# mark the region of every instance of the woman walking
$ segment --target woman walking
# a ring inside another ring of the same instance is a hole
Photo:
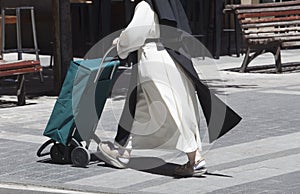
[[[142,1],[138,1],[133,18],[127,27],[113,43],[117,46],[117,51],[120,58],[125,59],[130,53],[138,51],[138,63],[133,66],[131,81],[131,87],[133,92],[127,96],[124,110],[121,117],[116,138],[114,143],[108,142],[103,142],[99,144],[99,149],[103,156],[104,161],[119,168],[125,168],[130,158],[130,153],[132,148],[143,149],[162,148],[167,149],[176,149],[186,153],[188,159],[187,163],[176,168],[173,174],[179,176],[186,176],[202,174],[206,172],[205,161],[201,155],[201,142],[199,130],[199,120],[198,99],[204,112],[210,130],[215,132],[210,132],[210,137],[216,139],[223,135],[237,124],[241,119],[237,114],[210,92],[206,86],[202,84],[194,68],[190,59],[171,48],[166,48],[165,42],[169,43],[175,40],[180,45],[181,31],[191,33],[185,13],[179,0],[146,0]],[[210,123],[216,115],[212,112],[221,112],[219,110],[225,110],[224,117],[224,121],[218,130],[215,124]],[[163,29],[162,25],[166,25],[177,28],[176,33],[166,34]],[[183,49],[179,45],[178,49]],[[214,130],[210,128],[214,126]],[[179,37],[174,37],[174,34]]]

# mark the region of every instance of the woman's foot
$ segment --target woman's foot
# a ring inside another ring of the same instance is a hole
[[[181,165],[175,168],[174,175],[174,176],[185,177],[192,176],[194,174],[194,170],[193,165],[190,164],[190,162],[185,163],[187,164]]]
[[[194,175],[202,175],[206,173],[207,173],[206,163],[204,159],[202,157],[202,159],[197,161],[194,165],[193,168],[194,166]]]
[[[174,173],[175,176],[187,177],[190,176],[200,176],[206,173],[207,173],[206,163],[204,159],[200,159],[202,160],[198,160],[196,163],[192,164],[189,162],[186,163],[186,164],[178,166],[175,170]]]
[[[186,164],[178,166],[175,170],[174,173],[175,176],[185,177],[192,176],[200,176],[206,173],[207,172],[205,160],[203,159],[198,161],[194,164],[189,163],[191,162],[187,162]]]
[[[129,163],[130,157],[130,150],[128,150],[122,147],[108,141],[106,142],[101,142],[98,146],[98,150],[100,151],[96,153],[96,157],[97,156],[106,163],[116,167],[119,168],[126,168],[127,164]]]

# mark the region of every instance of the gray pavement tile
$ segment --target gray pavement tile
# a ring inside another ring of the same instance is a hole
[[[246,142],[253,141],[259,139],[265,138],[271,136],[277,136],[300,131],[294,127],[300,124],[300,120],[296,107],[300,106],[299,97],[294,95],[279,95],[269,94],[255,93],[255,95],[251,92],[244,92],[242,93],[237,93],[231,94],[228,100],[229,104],[239,113],[242,115],[243,119],[241,123],[234,129],[227,134],[214,144],[214,148]],[[242,103],[247,102],[249,103]]]
[[[259,192],[282,194],[280,193],[292,194],[299,193],[300,184],[299,186],[300,171],[290,173],[279,176],[274,177],[253,182],[235,186],[234,187],[230,187],[212,192],[210,192],[211,194],[224,193],[261,193]]]
[[[261,156],[253,157],[250,156],[249,158],[240,160],[235,160],[234,162],[224,163],[218,165],[214,165],[210,166],[208,163],[209,171],[219,171],[224,169],[233,168],[240,166],[249,164],[254,163],[260,162],[265,160],[274,159],[282,157],[300,153],[300,146],[299,148],[291,149],[278,152],[274,152],[270,154],[266,154]]]
[[[122,187],[122,189],[129,190],[141,190],[145,188],[150,187],[157,185],[164,184],[175,180],[174,179],[173,177],[163,177],[161,178],[157,178],[152,180],[144,181],[145,182],[129,185],[131,186]]]

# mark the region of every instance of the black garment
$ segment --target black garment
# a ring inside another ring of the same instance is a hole
[[[166,25],[177,28],[178,33],[174,33],[177,37],[175,38],[164,32],[165,28],[161,27],[161,40],[165,47],[165,48],[172,58],[182,66],[186,74],[190,77],[194,84],[200,104],[207,122],[210,142],[211,142],[219,138],[225,134],[239,123],[242,118],[223,102],[204,84],[200,80],[197,73],[192,64],[191,57],[187,54],[188,50],[183,42],[184,36],[191,32],[185,12],[179,0],[145,0],[157,14],[159,18],[160,25]],[[127,111],[128,112],[123,112],[115,141],[121,145],[125,145],[128,139],[132,125],[136,106],[136,90],[133,89],[131,95],[127,99],[125,103],[125,107],[123,111]],[[170,46],[175,39],[177,46],[175,51],[173,46]],[[136,81],[134,77],[131,77],[131,85]],[[125,115],[130,113],[129,117]],[[126,126],[125,129],[121,126]]]
[[[154,11],[155,12],[156,12],[158,16],[160,21],[159,20],[160,25],[166,25],[174,27],[191,34],[191,31],[188,20],[183,7],[180,1],[181,0],[143,0],[145,1],[150,4],[150,5]]]

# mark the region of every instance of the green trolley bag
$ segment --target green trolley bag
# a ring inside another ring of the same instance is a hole
[[[58,98],[55,104],[50,118],[43,134],[51,139],[45,142],[39,149],[37,153],[39,157],[50,154],[53,163],[72,163],[76,166],[86,166],[91,159],[91,155],[87,149],[92,139],[98,144],[101,140],[96,136],[95,131],[102,112],[106,101],[111,91],[113,84],[113,80],[116,74],[120,62],[111,58],[105,60],[102,64],[100,59],[76,61],[71,62],[64,82]],[[45,148],[52,143],[53,145],[48,153],[42,153]],[[101,74],[97,75],[98,81],[94,82],[100,63],[101,63]],[[86,141],[86,147],[83,147],[80,142]]]

